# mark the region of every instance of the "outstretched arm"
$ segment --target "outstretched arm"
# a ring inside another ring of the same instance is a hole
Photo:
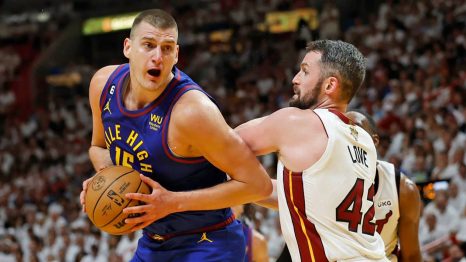
[[[401,261],[421,261],[421,254],[418,236],[419,221],[421,204],[420,201],[420,195],[418,189],[415,184],[404,175],[402,173],[400,183],[400,194],[399,198],[400,206],[400,215],[398,227],[398,234],[400,243],[401,255]]]

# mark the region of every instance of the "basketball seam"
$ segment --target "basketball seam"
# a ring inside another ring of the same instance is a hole
[[[132,170],[128,172],[121,175],[112,181],[102,192],[103,193],[114,183],[122,177],[126,175],[135,171],[136,170]],[[100,200],[105,194],[101,194],[95,203],[94,208],[92,212],[92,220],[94,220],[95,216],[95,211],[97,207]],[[99,226],[97,227],[101,227],[103,226]]]

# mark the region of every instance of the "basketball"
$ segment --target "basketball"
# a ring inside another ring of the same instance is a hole
[[[150,194],[150,188],[141,180],[137,171],[125,166],[110,166],[98,172],[90,182],[85,197],[85,202],[86,212],[89,218],[96,227],[112,235],[119,235],[124,234],[136,225],[133,224],[129,225],[124,222],[129,215],[122,212],[123,208],[139,205],[139,201],[131,200],[125,198],[125,193],[137,193]]]

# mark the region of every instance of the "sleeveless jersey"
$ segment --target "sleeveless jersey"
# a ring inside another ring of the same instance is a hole
[[[109,78],[104,88],[100,99],[101,115],[104,128],[105,141],[112,160],[114,164],[128,166],[158,182],[166,189],[172,191],[183,191],[194,190],[213,186],[226,181],[226,174],[211,164],[204,157],[186,158],[178,157],[171,152],[167,144],[168,125],[173,107],[180,97],[188,91],[195,90],[203,92],[211,99],[192,79],[175,67],[171,70],[175,76],[167,86],[160,96],[142,109],[131,111],[126,109],[123,104],[122,94],[129,79],[129,64],[123,64],[118,67]],[[159,220],[145,228],[149,233],[162,235],[193,230],[223,222],[232,215],[232,211],[228,208],[210,211],[194,211],[175,213]]]
[[[373,185],[376,167],[376,150],[372,140],[368,133],[358,126],[349,124],[349,119],[339,112],[325,109],[317,109],[313,111],[319,116],[328,135],[328,141],[325,151],[319,160],[308,168],[301,172],[293,172],[289,170],[279,161],[277,171],[277,188],[282,231],[293,261],[386,261],[383,241],[375,231],[374,211],[373,200],[374,189]],[[310,133],[308,139],[313,139]]]
[[[378,188],[374,197],[375,201],[376,220],[377,226],[377,231],[381,236],[385,244],[385,254],[393,261],[397,261],[396,257],[393,253],[397,247],[398,239],[398,220],[400,216],[399,207],[398,184],[400,179],[396,179],[395,168],[393,164],[379,160],[377,164],[378,184]]]

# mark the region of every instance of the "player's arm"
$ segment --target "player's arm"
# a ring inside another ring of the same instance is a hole
[[[282,139],[288,134],[281,134],[282,130],[281,126],[289,124],[289,116],[294,114],[293,113],[294,108],[286,108],[277,111],[269,116],[251,120],[235,128],[235,130],[253,152],[255,155],[263,155],[274,152],[280,153],[279,152],[280,143],[283,143]],[[268,208],[278,210],[278,200],[277,195],[276,180],[272,178],[273,188],[273,192],[268,198],[255,202],[255,204]]]
[[[251,120],[235,128],[235,130],[256,156],[265,155],[269,153],[278,152],[279,147],[280,131],[278,124],[283,124],[284,118],[283,109],[268,116],[256,119]]]
[[[104,137],[104,131],[101,117],[100,98],[102,91],[109,76],[116,68],[116,66],[107,66],[96,72],[91,80],[89,90],[89,98],[92,114],[93,127],[91,143],[89,150],[89,156],[95,170],[98,171],[108,166],[112,165],[112,163],[109,152],[106,148]],[[80,195],[80,202],[82,206],[82,211],[85,212],[85,201],[84,197],[87,190],[88,184],[92,178],[89,178],[84,181],[82,186],[83,188]]]
[[[401,257],[401,261],[422,261],[421,253],[419,243],[418,234],[419,222],[421,203],[419,191],[415,184],[404,175],[402,173],[400,181],[400,194],[399,198],[400,208],[400,216],[398,226],[398,234],[400,243]]]
[[[269,196],[272,190],[272,184],[268,175],[255,156],[235,131],[228,126],[216,105],[203,94],[197,91],[189,91],[177,102],[172,112],[170,127],[178,133],[177,138],[178,142],[194,148],[211,163],[229,175],[231,180],[209,188],[183,192],[169,192],[162,188],[158,183],[143,176],[142,179],[154,189],[151,195],[135,194],[126,194],[127,198],[143,201],[148,205],[126,208],[124,213],[146,213],[145,215],[135,218],[127,219],[126,223],[144,223],[134,229],[137,230],[171,213],[194,210],[210,210],[224,208],[251,202],[259,200]]]
[[[271,179],[273,187],[273,190],[271,194],[266,198],[265,199],[254,202],[254,204],[271,209],[277,210],[279,209],[278,205],[277,188],[277,183],[276,179]]]
[[[266,238],[261,234],[255,230],[253,230],[252,235],[253,233],[252,244],[252,261],[255,262],[268,262],[269,258],[267,242]]]
[[[92,117],[93,125],[92,134],[91,145],[89,149],[89,156],[95,170],[98,171],[113,164],[111,160],[109,152],[106,147],[104,135],[104,129],[101,117],[100,99],[104,86],[112,72],[116,69],[116,66],[108,66],[103,68],[96,72],[91,80],[89,90],[89,99],[92,113]]]

